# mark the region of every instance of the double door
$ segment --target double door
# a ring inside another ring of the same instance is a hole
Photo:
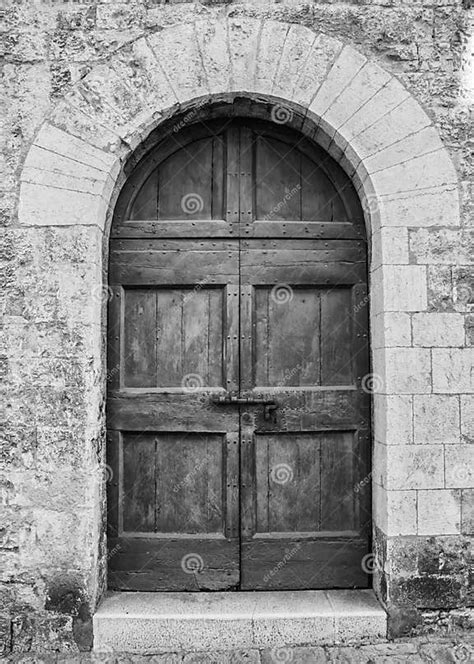
[[[108,515],[109,585],[114,589],[151,590],[302,589],[368,586],[363,561],[369,547],[369,396],[360,381],[368,372],[365,247],[349,219],[329,224],[303,219],[318,189],[305,175],[298,149],[244,123],[233,123],[205,138],[199,137],[164,158],[159,167],[144,179],[141,208],[151,196],[159,201],[157,210],[147,213],[152,219],[134,219],[133,205],[111,239],[109,328],[108,463]],[[200,209],[197,214],[183,209],[183,199],[191,188]],[[299,200],[279,205],[283,179],[285,191],[296,190]]]

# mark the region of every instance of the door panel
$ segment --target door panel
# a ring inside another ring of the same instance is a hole
[[[110,309],[110,334],[113,340],[109,371],[113,376],[108,402],[109,445],[108,456],[113,487],[109,493],[109,549],[115,552],[110,561],[109,577],[112,588],[137,590],[196,589],[225,589],[235,587],[239,580],[238,481],[238,448],[239,410],[222,410],[212,404],[211,396],[236,388],[238,384],[238,241],[218,247],[212,242],[164,244],[156,240],[146,247],[111,244],[113,266],[111,287],[114,294]]]
[[[369,526],[367,495],[353,489],[367,473],[367,457],[369,396],[359,389],[354,352],[360,353],[357,362],[367,362],[366,347],[360,345],[358,336],[367,325],[354,302],[356,285],[364,284],[364,255],[349,243],[344,247],[327,245],[327,252],[337,251],[342,255],[340,264],[317,261],[322,249],[313,242],[311,248],[304,248],[300,242],[274,241],[271,250],[261,249],[259,239],[242,242],[241,259],[242,298],[254,303],[241,308],[241,334],[252,339],[252,353],[241,353],[247,381],[243,394],[247,397],[272,397],[278,406],[272,422],[250,406],[244,415],[247,442],[242,448],[242,510],[244,525],[242,537],[241,582],[243,588],[305,588],[344,587],[350,575],[355,585],[366,584],[366,576],[361,567],[361,558],[368,550]],[[323,575],[320,555],[328,556],[323,568],[332,568]],[[336,548],[344,551],[346,556],[334,555]],[[274,279],[277,268],[281,280]]]
[[[163,141],[133,172],[119,199],[110,247],[110,278],[108,384],[108,518],[109,582],[112,588],[135,590],[301,589],[368,586],[361,563],[370,546],[370,397],[361,387],[361,378],[368,373],[367,259],[360,206],[351,182],[322,150],[288,129],[263,123],[234,120],[187,129]]]

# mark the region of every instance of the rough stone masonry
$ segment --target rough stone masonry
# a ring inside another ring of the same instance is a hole
[[[304,69],[309,89],[317,76],[307,66],[312,35],[324,35],[326,66],[318,85],[342,71],[336,95],[327,83],[327,108],[315,110],[334,131],[327,145],[353,173],[372,228],[372,342],[374,371],[382,377],[384,388],[374,395],[374,589],[390,615],[390,635],[399,636],[444,627],[469,626],[473,600],[474,464],[473,389],[474,296],[469,109],[472,90],[472,3],[460,0],[371,0],[295,2],[179,3],[147,0],[79,2],[5,1],[2,11],[2,170],[3,364],[5,419],[0,450],[0,633],[3,653],[50,653],[89,650],[92,643],[91,617],[106,587],[104,437],[106,256],[106,219],[128,159],[147,133],[173,114],[188,112],[203,96],[245,94],[245,84],[238,85],[240,71],[254,67],[272,93],[272,61],[282,61],[279,98],[290,99],[297,75]],[[352,140],[339,141],[351,119],[337,123],[337,96],[346,90],[354,115],[364,106],[378,115]],[[362,92],[344,75],[343,46],[372,68],[373,75]],[[211,85],[204,90],[199,67],[204,67]],[[375,146],[364,155],[361,134]],[[196,39],[189,37],[196,22],[203,28]],[[206,24],[211,36],[203,43]],[[380,92],[390,83],[392,93]]]

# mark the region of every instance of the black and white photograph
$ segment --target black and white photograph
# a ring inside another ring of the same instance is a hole
[[[467,664],[474,661],[474,221],[473,209],[474,3],[465,0],[1,0],[2,79],[1,92],[2,433],[0,439],[0,664]]]

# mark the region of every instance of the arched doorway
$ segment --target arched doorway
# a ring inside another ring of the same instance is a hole
[[[370,547],[370,394],[362,379],[369,373],[367,298],[367,257],[362,210],[350,180],[328,154],[297,132],[274,122],[236,118],[207,121],[172,132],[137,163],[118,199],[111,233],[109,282],[113,295],[109,309],[108,463],[113,474],[108,497],[109,583],[114,589],[147,590],[296,589],[366,587],[369,579],[363,561]]]

